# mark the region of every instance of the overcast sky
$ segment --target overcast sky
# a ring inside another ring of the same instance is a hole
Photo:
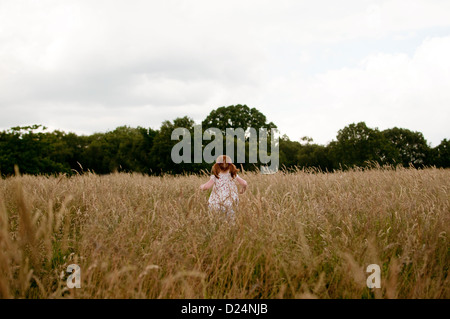
[[[214,109],[223,106],[242,104],[257,108],[294,141],[305,135],[312,137],[316,143],[325,144],[336,138],[337,131],[349,124],[364,121],[368,126],[382,130],[396,126],[422,132],[429,143],[434,147],[450,134],[450,0],[365,1],[235,0],[222,1],[208,0],[121,1],[109,0],[40,1],[0,0],[0,130],[19,125],[42,124],[52,130],[57,129],[84,134],[107,131],[123,125],[159,128],[163,121],[187,115],[199,123]]]

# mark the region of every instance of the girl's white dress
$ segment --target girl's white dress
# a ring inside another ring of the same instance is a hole
[[[228,215],[234,217],[234,208],[238,203],[239,199],[237,186],[234,180],[229,172],[225,173],[220,173],[217,179],[213,174],[210,178],[214,180],[214,185],[208,202],[210,209],[224,212]]]

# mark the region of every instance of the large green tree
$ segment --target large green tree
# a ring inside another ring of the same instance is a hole
[[[257,129],[261,128],[266,128],[269,130],[272,128],[276,128],[276,125],[272,122],[267,123],[266,116],[255,108],[250,108],[246,105],[237,104],[237,105],[223,106],[211,111],[207,117],[202,122],[202,126],[204,129],[212,127],[220,129],[225,135],[226,128],[242,128],[245,132],[249,127]]]
[[[387,158],[385,144],[386,141],[383,135],[377,128],[373,129],[368,127],[363,121],[356,124],[353,123],[338,131],[337,140],[333,141],[329,144],[330,150],[330,156],[334,167],[366,166],[370,162],[376,162],[381,164],[385,164]]]
[[[68,164],[58,156],[58,145],[54,142],[55,140],[49,138],[49,134],[45,132],[46,127],[39,125],[31,125],[33,126],[14,127],[6,131],[0,132],[0,172],[4,175],[10,175],[14,173],[14,165],[17,165],[22,173],[35,174],[44,173],[42,174],[60,173],[70,173],[70,168]]]
[[[265,142],[267,145],[268,154],[271,154],[271,148],[272,134],[271,129],[275,129],[278,127],[272,122],[268,122],[265,115],[255,108],[251,108],[246,105],[238,104],[237,105],[223,106],[211,111],[208,115],[202,122],[202,126],[203,132],[209,128],[216,128],[222,131],[223,137],[223,148],[225,153],[227,144],[234,145],[234,156],[233,160],[237,163],[239,158],[235,155],[238,153],[238,145],[243,144],[245,148],[245,163],[239,163],[247,170],[251,170],[261,166],[258,156],[260,143],[256,147],[252,147],[253,144],[249,142],[256,138],[261,143],[262,139],[259,133],[259,129],[263,128],[267,130],[267,139]],[[244,140],[238,141],[237,135],[231,138],[226,135],[226,128],[241,129],[245,132]],[[256,162],[250,163],[250,154],[258,158]],[[250,128],[254,129],[256,136],[251,134]]]
[[[179,173],[197,171],[204,166],[194,164],[193,142],[195,122],[190,117],[185,116],[177,118],[172,122],[167,120],[163,122],[161,127],[154,139],[153,146],[151,150],[151,155],[153,160],[156,164],[156,169],[155,173],[161,173],[166,172]],[[177,128],[184,128],[188,130],[192,142],[191,145],[191,163],[183,163],[175,164],[171,157],[172,148],[180,141],[178,140],[172,140],[172,132]]]
[[[136,172],[149,173],[151,169],[154,165],[151,161],[150,151],[153,145],[153,140],[157,132],[150,129],[146,129],[141,127],[133,128],[126,126],[121,126],[112,131],[104,133],[96,133],[88,137],[88,143],[81,153],[78,160],[85,170],[91,170],[97,173],[104,174],[116,171]]]
[[[418,132],[414,132],[407,129],[394,127],[381,132],[385,139],[385,147],[388,152],[386,152],[390,157],[386,159],[389,163],[395,164],[399,163],[404,166],[408,166],[411,164],[415,166],[430,164],[429,157],[431,151],[422,133]]]
[[[433,149],[433,164],[439,167],[447,168],[450,167],[450,140],[444,139],[443,139],[439,145]]]
[[[285,135],[280,138],[280,167],[291,168],[295,166],[299,168],[306,167],[313,167],[318,168],[324,171],[332,169],[332,163],[329,158],[328,147],[312,143],[312,139],[305,137],[301,140],[308,142],[304,145],[297,141],[291,141],[288,136]]]
[[[281,168],[291,168],[298,165],[298,155],[300,151],[301,147],[300,143],[296,141],[291,141],[285,133],[279,140],[280,144],[279,152],[280,164]]]

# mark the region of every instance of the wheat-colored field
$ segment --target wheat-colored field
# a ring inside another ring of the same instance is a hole
[[[367,170],[357,169],[327,173],[302,170],[265,175],[254,173],[240,174],[250,183],[247,192],[241,196],[235,224],[207,210],[208,193],[197,188],[208,179],[207,175],[149,177],[137,174],[118,173],[104,176],[88,174],[71,177],[17,176],[0,180],[0,297],[9,298],[450,298],[449,256],[450,204],[450,170],[430,168],[422,170],[386,167]],[[68,289],[66,285],[67,267],[71,264],[79,264],[81,271],[81,288]],[[370,263],[381,266],[381,288],[368,289],[366,268]]]

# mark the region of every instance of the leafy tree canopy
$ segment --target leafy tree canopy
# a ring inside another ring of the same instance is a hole
[[[239,105],[223,106],[211,111],[209,115],[203,120],[202,125],[203,129],[214,127],[220,129],[225,135],[226,128],[241,128],[245,131],[251,127],[257,130],[260,128],[266,128],[269,130],[272,128],[276,128],[276,126],[273,122],[267,123],[266,116],[255,108],[250,108],[246,105],[237,104]]]

